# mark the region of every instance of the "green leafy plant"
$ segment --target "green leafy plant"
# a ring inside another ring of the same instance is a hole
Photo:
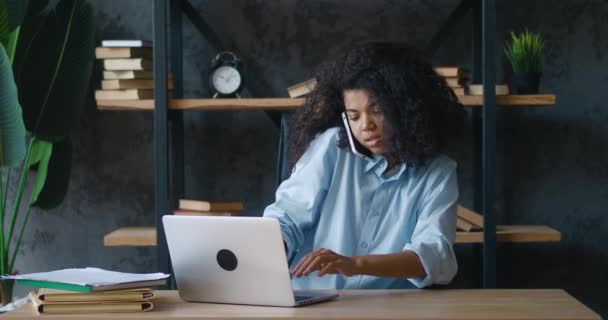
[[[94,59],[94,23],[92,6],[85,0],[37,1],[11,0],[0,0],[0,98],[0,203],[0,274],[14,273],[14,267],[24,231],[32,208],[50,209],[58,206],[64,199],[69,180],[71,164],[71,142],[69,133],[81,113],[88,90]],[[16,193],[10,202],[8,193],[11,171],[16,165],[21,167]],[[28,176],[31,170],[35,173],[34,185],[30,194],[24,194]],[[6,303],[5,295],[12,296],[12,283],[3,281],[0,285],[3,290],[3,299]],[[13,213],[8,215],[9,203]]]
[[[504,49],[506,57],[507,57],[516,73],[540,73],[542,69],[542,54],[544,43],[539,33],[529,32],[527,29],[518,35],[513,32],[510,33],[511,37],[511,43],[507,42]]]

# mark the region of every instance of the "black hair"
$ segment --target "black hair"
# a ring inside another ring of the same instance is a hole
[[[432,66],[418,50],[406,44],[394,43],[372,42],[357,46],[320,65],[315,72],[314,77],[317,83],[313,91],[309,93],[303,106],[297,110],[291,119],[290,160],[291,166],[298,160],[316,135],[332,127],[341,127],[338,146],[344,148],[348,145],[345,129],[341,124],[341,114],[344,110],[343,91],[353,89],[365,89],[385,115],[385,135],[388,139],[386,156],[397,162],[415,166],[423,165],[441,153],[447,137],[452,133],[456,133],[462,124],[463,109],[456,96],[448,86],[444,78],[435,72]]]

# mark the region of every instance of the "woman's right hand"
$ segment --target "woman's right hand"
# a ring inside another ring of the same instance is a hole
[[[326,274],[342,274],[346,276],[352,276],[360,273],[360,264],[356,257],[342,256],[328,249],[320,248],[304,256],[292,271],[291,274],[296,277],[307,276],[314,271],[318,271],[318,276],[322,276]]]

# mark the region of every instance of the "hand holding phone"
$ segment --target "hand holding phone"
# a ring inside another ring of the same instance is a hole
[[[359,143],[354,137],[351,130],[349,122],[347,117],[346,112],[342,112],[341,115],[347,135],[349,142],[350,147],[353,153],[358,156],[364,159],[368,160],[372,160],[372,152]]]

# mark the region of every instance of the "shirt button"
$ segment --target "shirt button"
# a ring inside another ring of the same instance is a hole
[[[362,242],[361,247],[363,248],[367,248],[368,247],[368,243],[366,242]]]

